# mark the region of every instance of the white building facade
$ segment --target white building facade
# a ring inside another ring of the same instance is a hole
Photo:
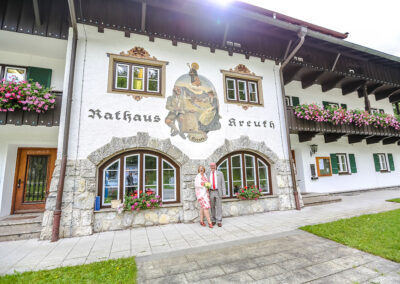
[[[400,131],[392,128],[383,129],[367,127],[357,128],[353,125],[335,126],[327,122],[312,122],[296,117],[294,111],[298,105],[316,104],[325,107],[366,110],[372,113],[399,114],[400,88],[399,58],[348,43],[344,40],[347,35],[241,3],[222,8],[206,1],[189,0],[183,5],[153,1],[87,1],[74,8],[73,1],[54,1],[43,24],[48,32],[41,32],[33,23],[41,14],[21,14],[15,27],[10,25],[18,7],[9,4],[3,13],[6,20],[1,27],[0,65],[0,75],[7,79],[8,66],[26,79],[41,82],[57,93],[56,110],[35,116],[21,110],[14,113],[0,112],[0,216],[43,211],[41,238],[48,239],[59,231],[59,237],[81,236],[104,231],[181,222],[198,222],[199,206],[195,196],[194,181],[199,165],[207,167],[214,162],[224,174],[227,189],[223,197],[223,217],[271,211],[300,209],[302,202],[301,193],[326,193],[395,187],[399,187],[400,154],[399,147]],[[118,212],[115,207],[127,198],[148,194],[160,195],[163,205],[155,209]],[[236,195],[245,186],[261,189],[262,196],[255,200],[239,200]],[[61,215],[60,225],[53,221],[59,210]],[[102,14],[98,7],[111,12]]]

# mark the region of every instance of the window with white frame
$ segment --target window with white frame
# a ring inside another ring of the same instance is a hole
[[[219,172],[220,170],[224,175],[226,191],[223,197],[235,197],[241,188],[254,186],[261,190],[263,194],[271,194],[270,171],[270,166],[264,159],[254,153],[246,152],[236,152],[228,155],[223,158],[217,163]]]
[[[161,85],[160,74],[161,69],[153,66],[139,65],[132,63],[119,62],[115,62],[114,69],[115,73],[114,78],[114,90],[126,90],[138,93],[144,93],[148,94],[150,93],[155,95],[160,93],[160,83]]]
[[[382,171],[386,171],[388,170],[387,165],[386,159],[386,155],[382,153],[383,154],[377,154],[379,159],[380,170]]]
[[[152,151],[135,151],[126,153],[120,155],[108,162],[100,168],[100,175],[99,194],[102,200],[102,207],[109,207],[111,204],[111,200],[124,200],[124,196],[135,196],[139,197],[148,194],[159,195],[164,203],[179,202],[179,167],[170,159]]]
[[[259,95],[259,90],[258,83],[259,82],[240,78],[229,77],[225,77],[225,87],[227,103],[228,102],[248,103],[255,104],[259,104],[260,100]]]
[[[5,66],[4,77],[5,80],[8,81],[13,81],[20,82],[26,80],[26,68],[19,67]]]
[[[337,158],[338,172],[341,173],[347,173],[349,172],[348,169],[347,157],[346,154],[336,154]]]

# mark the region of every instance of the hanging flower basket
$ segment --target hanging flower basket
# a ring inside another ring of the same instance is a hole
[[[327,107],[326,109],[315,104],[303,104],[295,108],[295,114],[298,118],[312,121],[321,122],[327,122],[331,123],[335,125],[341,125],[345,124],[348,125],[353,124],[359,127],[364,126],[371,126],[377,128],[386,128],[391,127],[396,130],[400,130],[400,123],[395,116],[388,114],[381,113],[377,114],[373,114],[363,110],[347,110],[340,107]]]
[[[0,82],[0,112],[13,112],[18,109],[22,109],[24,111],[31,111],[39,113],[45,113],[46,111],[55,107],[55,95],[50,93],[50,89],[42,87],[38,82],[28,81],[23,81],[19,82],[15,81],[7,81],[3,78]]]

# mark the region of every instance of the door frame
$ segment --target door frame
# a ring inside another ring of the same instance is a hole
[[[22,150],[56,150],[57,152],[58,148],[56,147],[18,147],[17,151],[16,164],[14,174],[13,191],[12,195],[11,206],[10,215],[17,214],[19,213],[15,213],[15,206],[17,191],[17,183],[19,174],[19,170],[21,161],[21,156]],[[30,210],[30,212],[38,212],[40,211],[38,210]],[[55,165],[54,164],[52,173],[50,174],[52,175],[55,167]],[[55,160],[56,161],[57,160],[57,156],[56,155]],[[51,175],[50,179],[50,183],[52,178],[52,177]],[[43,211],[41,210],[40,210],[41,213]],[[25,213],[29,213],[28,211]]]

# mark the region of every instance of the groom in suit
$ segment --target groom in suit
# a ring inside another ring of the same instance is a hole
[[[211,209],[212,224],[214,225],[218,222],[218,227],[222,227],[222,197],[225,190],[225,185],[224,176],[222,172],[217,170],[215,163],[210,163],[210,169],[211,171],[209,175],[209,181],[211,185],[210,191]]]

